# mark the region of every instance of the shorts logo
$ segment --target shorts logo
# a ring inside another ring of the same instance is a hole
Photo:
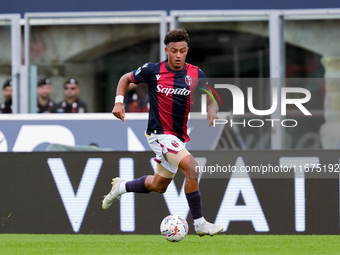
[[[141,67],[139,67],[135,72],[135,76],[137,76],[141,71]]]
[[[186,83],[189,87],[192,83],[192,80],[190,76],[188,75],[186,75],[185,80]]]
[[[174,140],[172,140],[171,143],[173,147],[178,148],[180,145]]]

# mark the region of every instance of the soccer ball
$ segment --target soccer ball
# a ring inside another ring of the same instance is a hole
[[[173,242],[177,242],[182,240],[187,235],[188,231],[188,225],[185,219],[180,216],[176,215],[169,215],[163,219],[160,226],[160,230],[163,237],[167,240]]]

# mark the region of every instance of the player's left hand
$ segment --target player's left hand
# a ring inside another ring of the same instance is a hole
[[[214,124],[214,120],[219,119],[216,112],[214,111],[208,111],[207,118],[208,123],[209,127],[213,125]]]

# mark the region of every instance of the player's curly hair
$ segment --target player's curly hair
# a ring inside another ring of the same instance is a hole
[[[164,39],[164,44],[167,45],[172,42],[180,42],[184,41],[188,43],[186,44],[189,44],[189,36],[187,32],[187,31],[182,28],[180,29],[176,29],[169,31],[166,35]]]

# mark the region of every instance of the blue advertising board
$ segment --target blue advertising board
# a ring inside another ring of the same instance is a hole
[[[100,148],[117,151],[150,151],[145,135],[148,113],[140,113],[136,114],[130,113],[126,113],[126,124],[122,122],[109,113],[103,114],[27,114],[5,115],[0,115],[0,152],[21,152],[44,151],[51,144],[60,144],[68,146],[87,146],[94,143]],[[194,146],[190,147],[190,141],[186,148],[194,150],[210,150],[215,148],[224,125],[209,128],[205,116],[198,114],[190,118],[188,128],[191,138],[191,144],[194,140]]]

